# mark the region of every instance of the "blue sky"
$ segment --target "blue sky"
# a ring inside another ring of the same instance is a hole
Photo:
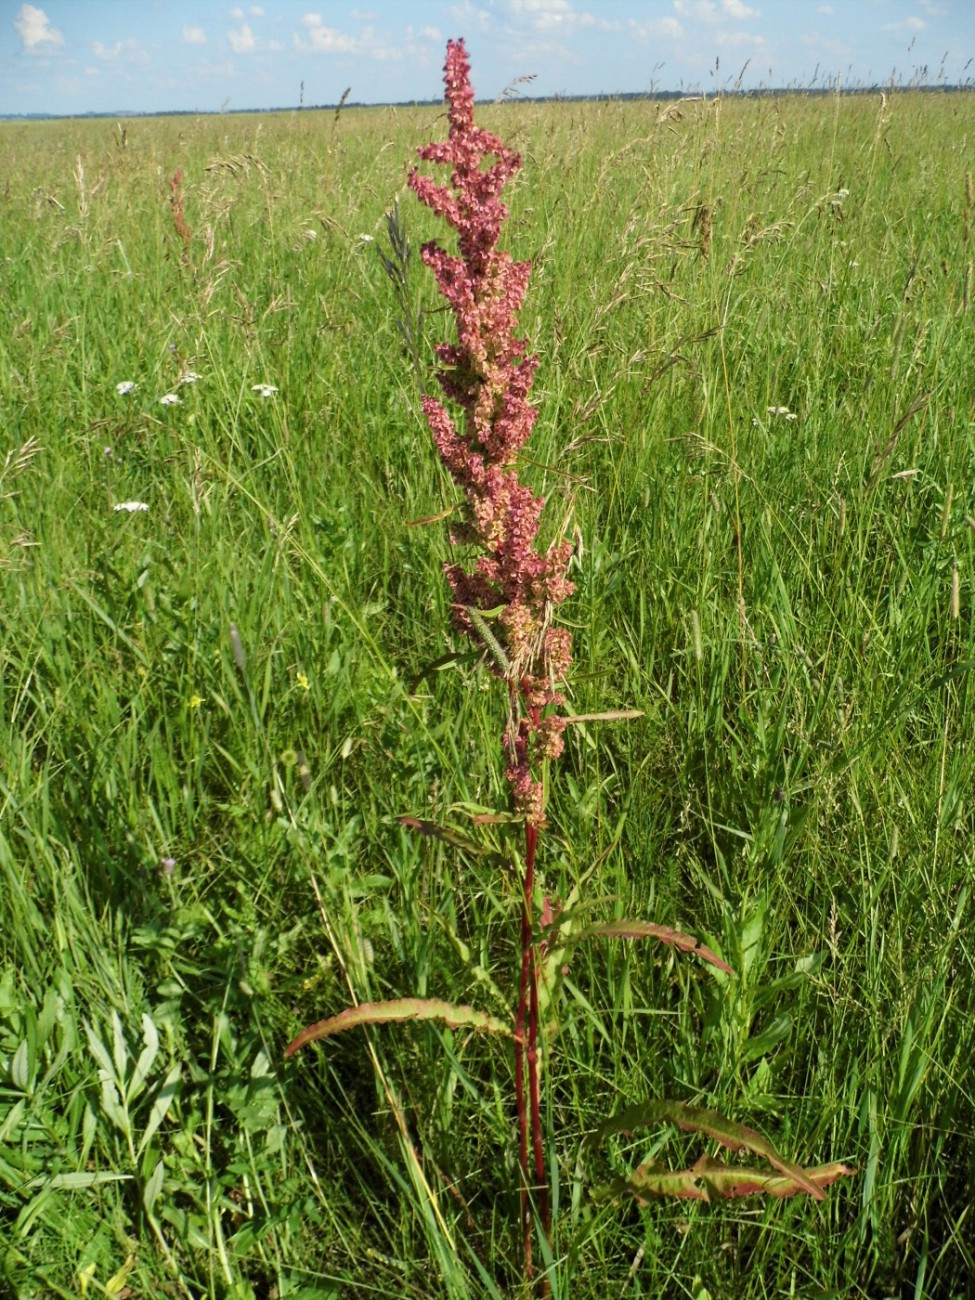
[[[265,0],[260,4],[196,0],[0,0],[0,114],[190,111],[298,106],[303,82],[305,104],[335,104],[347,86],[352,100],[365,103],[437,98],[441,92],[440,72],[447,37],[466,36],[478,97],[494,97],[518,78],[535,77],[522,91],[534,94],[604,94],[657,90],[712,91],[734,83],[746,62],[743,87],[844,83],[848,85],[908,81],[926,66],[926,81],[975,82],[975,0],[361,0]]]

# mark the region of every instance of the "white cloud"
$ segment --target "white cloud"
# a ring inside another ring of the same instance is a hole
[[[803,46],[812,52],[816,56],[830,57],[838,63],[847,63],[853,58],[853,48],[839,40],[824,36],[819,33],[803,35],[800,39]]]
[[[245,23],[239,30],[230,29],[227,35],[233,51],[238,54],[249,52],[256,47],[256,39],[249,26]]]
[[[911,16],[900,23],[895,22],[884,24],[881,30],[894,34],[900,32],[918,32],[926,29],[926,23],[921,19],[915,16]]]
[[[385,45],[376,38],[374,29],[370,26],[365,26],[357,37],[324,24],[321,15],[316,13],[306,13],[302,20],[307,32],[307,43],[296,33],[293,40],[297,48],[309,48],[314,51],[327,54],[353,54],[362,55],[377,61],[388,61],[403,57],[403,48]]]
[[[698,21],[713,22],[724,16],[736,21],[746,21],[761,17],[761,11],[747,4],[742,0],[720,0],[720,10],[716,0],[673,0],[674,10],[678,17]]]
[[[112,46],[108,46],[96,40],[91,43],[92,52],[99,60],[112,62],[124,60],[129,63],[143,64],[148,62],[148,56],[138,40],[131,38],[116,41]]]
[[[239,7],[236,7],[230,10],[230,17],[235,21],[242,21],[245,16],[243,9]]]
[[[620,30],[621,25],[617,22],[600,18],[589,12],[576,10],[570,0],[507,0],[509,13],[513,19],[540,33],[567,34],[576,30],[597,27],[603,30]]]
[[[679,39],[683,34],[683,29],[678,21],[670,16],[659,19],[640,23],[632,19],[628,20],[628,27],[637,39],[643,41],[650,41],[662,39]]]
[[[715,38],[718,44],[724,47],[733,47],[750,46],[757,50],[765,46],[765,38],[761,35],[739,31],[720,31]]]
[[[60,30],[51,27],[48,17],[42,9],[26,3],[21,6],[13,25],[21,38],[26,49],[31,50],[41,44],[63,45],[63,36]]]
[[[492,25],[492,17],[488,9],[474,5],[470,0],[462,0],[452,5],[449,10],[450,15],[456,24],[458,30],[488,32]]]
[[[831,4],[823,4],[816,7],[816,13],[825,16],[833,16],[835,12]]]
[[[263,17],[265,13],[264,9],[259,5],[250,5],[249,12],[250,16],[257,18]]]
[[[204,30],[198,27],[183,26],[180,39],[183,44],[190,45],[200,45],[206,43],[206,36]]]
[[[319,14],[307,14],[303,20],[307,29],[311,48],[319,52],[330,53],[357,53],[360,45],[355,38],[323,24]]]
[[[549,31],[568,28],[574,25],[576,17],[570,0],[509,0],[509,6],[513,16],[527,20],[536,30]]]
[[[407,25],[405,29],[406,40],[414,45],[424,41],[440,44],[444,41],[441,31],[436,26],[425,26],[418,28]]]
[[[713,20],[717,17],[717,11],[714,0],[673,0],[675,12],[679,18]]]
[[[761,12],[757,9],[751,8],[740,0],[722,0],[724,13],[733,19],[741,21],[761,17]]]

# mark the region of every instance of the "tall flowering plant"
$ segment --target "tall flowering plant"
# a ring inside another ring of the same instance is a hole
[[[442,343],[434,350],[442,366],[437,377],[445,397],[461,409],[458,421],[438,399],[426,396],[422,406],[442,460],[465,496],[464,520],[452,529],[451,542],[471,546],[477,557],[472,567],[449,563],[444,569],[454,597],[453,616],[456,628],[486,649],[489,668],[509,686],[510,712],[505,738],[515,808],[536,831],[544,822],[544,792],[533,770],[533,758],[556,758],[562,753],[564,718],[546,709],[564,702],[557,685],[564,679],[571,660],[571,637],[567,629],[550,625],[552,612],[574,589],[565,576],[572,544],[560,541],[543,551],[538,544],[539,519],[545,502],[519,480],[515,463],[539,413],[528,397],[539,360],[515,334],[515,319],[526,291],[532,264],[516,261],[496,245],[508,210],[499,198],[502,188],[521,166],[520,156],[474,124],[474,98],[463,41],[449,42],[445,72],[450,137],[419,149],[420,159],[451,167],[449,187],[413,170],[407,182],[420,199],[458,232],[458,255],[429,242],[421,251],[456,319],[457,343]]]
[[[516,318],[527,289],[531,267],[497,246],[508,212],[499,195],[522,164],[518,154],[475,124],[469,63],[463,40],[448,42],[445,72],[449,138],[418,149],[421,161],[450,168],[447,185],[412,169],[407,182],[417,196],[457,233],[456,254],[431,241],[420,250],[423,262],[431,269],[456,321],[456,340],[435,347],[442,400],[425,395],[422,407],[438,453],[464,497],[449,540],[464,556],[443,566],[452,595],[452,621],[457,632],[476,643],[490,672],[504,683],[508,713],[500,735],[514,818],[523,826],[523,854],[515,855],[519,869],[521,957],[517,1005],[513,1025],[475,1009],[434,999],[403,998],[354,1006],[305,1029],[287,1048],[288,1056],[307,1043],[358,1025],[424,1019],[513,1038],[521,1181],[520,1220],[526,1277],[532,1279],[533,1202],[544,1239],[552,1238],[540,1093],[542,986],[547,985],[546,1005],[551,1016],[553,975],[578,941],[591,938],[654,938],[696,955],[730,975],[734,973],[717,955],[689,935],[640,919],[611,921],[568,933],[547,898],[535,906],[535,867],[540,835],[546,822],[543,764],[562,755],[565,725],[585,719],[564,716],[562,688],[571,662],[571,636],[551,618],[574,588],[566,575],[572,544],[561,540],[544,548],[538,538],[544,501],[519,479],[516,461],[538,417],[529,395],[539,359],[517,335]],[[602,1189],[608,1195],[630,1195],[642,1201],[664,1195],[703,1199],[763,1193],[779,1197],[804,1192],[822,1200],[824,1187],[849,1170],[838,1163],[806,1171],[784,1160],[761,1134],[709,1110],[674,1102],[650,1101],[626,1108],[593,1135],[603,1137],[663,1121],[706,1134],[728,1149],[761,1155],[773,1170],[747,1168],[704,1155],[689,1169],[673,1172],[649,1163]],[[633,715],[615,711],[587,717],[618,718]],[[429,832],[437,829],[408,817],[405,821]],[[541,1276],[542,1294],[548,1294],[548,1277]]]
[[[420,250],[455,318],[457,342],[437,345],[438,381],[445,397],[460,410],[456,419],[436,397],[423,397],[424,412],[442,461],[464,494],[463,519],[452,528],[450,542],[470,548],[472,564],[448,563],[444,570],[453,595],[453,625],[482,648],[489,668],[507,686],[508,714],[503,740],[514,809],[526,822],[521,917],[521,971],[515,1029],[515,1081],[522,1176],[522,1211],[526,1257],[532,1253],[527,1187],[536,1186],[544,1232],[550,1229],[539,1093],[539,966],[533,931],[534,872],[539,832],[545,821],[544,787],[536,765],[562,754],[565,718],[554,710],[565,701],[559,688],[572,659],[569,630],[550,624],[553,611],[574,589],[565,576],[572,544],[563,540],[542,550],[537,537],[544,501],[519,480],[515,461],[538,417],[528,397],[539,359],[516,334],[516,316],[526,293],[531,267],[497,246],[507,210],[499,195],[521,164],[520,156],[474,123],[474,98],[465,43],[450,41],[447,48],[445,79],[449,127],[448,139],[419,149],[420,160],[450,167],[449,185],[443,185],[414,169],[407,180],[419,199],[457,231],[458,252],[453,255],[432,241]]]

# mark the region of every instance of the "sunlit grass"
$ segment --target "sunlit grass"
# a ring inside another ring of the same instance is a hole
[[[400,826],[403,813],[468,827],[467,811],[503,803],[496,764],[498,702],[480,677],[425,670],[448,651],[444,524],[418,525],[453,504],[419,413],[417,376],[395,325],[399,309],[375,248],[396,197],[414,245],[440,232],[403,188],[414,147],[440,132],[435,109],[129,122],[17,124],[0,126],[0,415],[0,697],[0,1263],[11,1295],[79,1295],[82,1276],[151,1296],[506,1295],[516,1272],[517,1154],[505,1048],[419,1026],[330,1043],[285,1067],[282,1048],[302,1025],[360,999],[418,993],[506,1013],[517,893],[505,871]],[[573,710],[643,709],[639,722],[575,728],[553,791],[544,887],[564,898],[578,881],[603,914],[638,915],[700,933],[742,973],[733,986],[671,957],[619,944],[573,957],[551,1084],[559,1296],[966,1295],[971,1284],[973,1176],[972,722],[975,396],[971,294],[971,96],[876,97],[494,107],[482,117],[526,158],[512,197],[511,249],[536,265],[521,323],[541,355],[531,473],[557,528],[570,504],[578,527]],[[806,1164],[842,1158],[859,1170],[823,1204],[597,1207],[590,1188],[650,1153],[651,1141],[580,1160],[582,1136],[620,1105],[659,1094],[719,1107]],[[444,329],[432,283],[414,266],[427,368]],[[181,170],[188,249],[174,227],[169,178]],[[120,1077],[116,1109],[99,1079],[99,1043]]]

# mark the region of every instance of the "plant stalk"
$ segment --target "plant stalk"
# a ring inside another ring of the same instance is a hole
[[[551,1242],[551,1210],[546,1175],[541,1110],[538,1047],[539,1016],[537,951],[533,929],[533,910],[535,866],[540,826],[529,821],[525,828],[525,859],[522,879],[521,966],[516,1024],[516,1100],[519,1129],[519,1153],[521,1172],[521,1205],[524,1259],[527,1278],[531,1280],[533,1273],[531,1207],[527,1190],[532,1187],[537,1197],[543,1233],[547,1241]],[[533,725],[538,727],[540,710],[529,702]],[[526,1062],[527,1066],[527,1107],[526,1102]],[[544,1294],[550,1293],[546,1283]]]

